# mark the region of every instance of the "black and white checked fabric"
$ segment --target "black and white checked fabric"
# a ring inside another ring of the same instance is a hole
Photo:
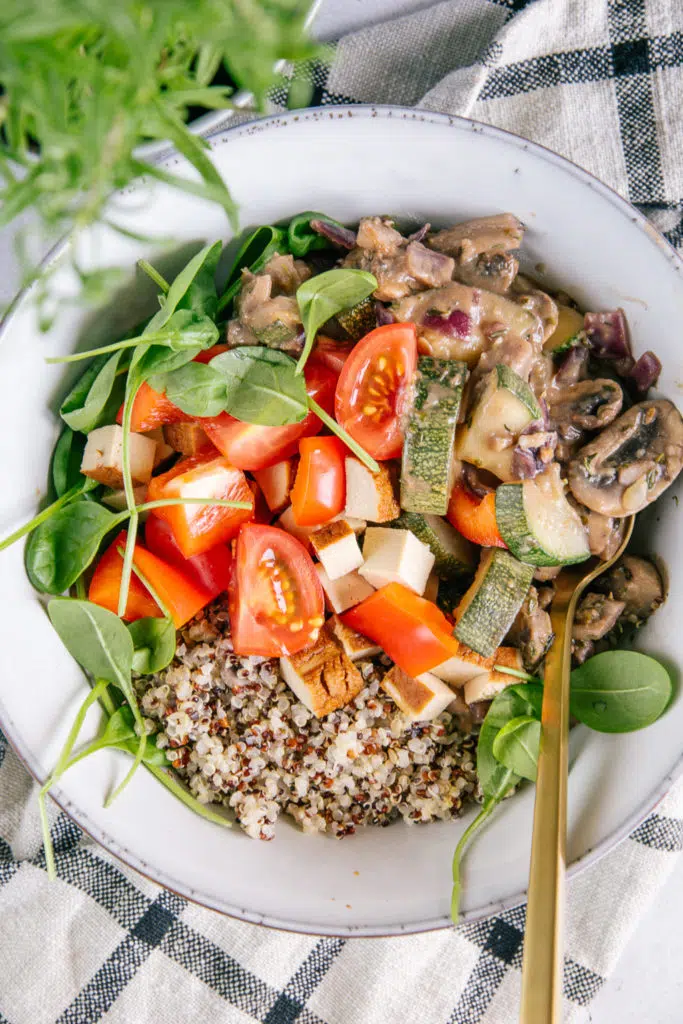
[[[404,938],[345,940],[283,934],[222,917],[163,890],[111,859],[62,814],[51,814],[59,880],[47,883],[35,802],[36,788],[0,733],[0,1024],[254,1024],[382,1024],[411,1018],[419,1024],[513,1024],[518,1015],[524,907],[449,931]],[[358,102],[403,104],[466,115],[507,128],[571,157],[637,204],[677,247],[683,247],[683,8],[682,0],[450,0],[341,39],[331,68],[313,67],[315,105]],[[566,1022],[588,1021],[589,1005],[609,974],[637,922],[672,869],[683,846],[683,788],[681,784],[614,852],[570,883],[565,978]],[[285,96],[273,94],[273,110],[281,109]]]

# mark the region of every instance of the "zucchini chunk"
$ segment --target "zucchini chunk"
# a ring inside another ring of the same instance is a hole
[[[513,450],[517,439],[523,430],[533,421],[542,417],[542,412],[534,395],[527,383],[507,365],[499,364],[482,380],[482,388],[468,420],[458,432],[456,451],[458,458],[493,473],[506,483],[515,479],[512,473]]]
[[[418,361],[413,387],[412,405],[408,414],[403,447],[400,502],[402,508],[412,512],[446,515],[454,479],[454,464],[453,453],[456,429],[464,385],[468,374],[466,364],[457,361],[421,356]]]
[[[487,548],[482,553],[481,562],[471,585],[463,597],[455,613],[456,623],[454,634],[459,641],[483,657],[491,656],[508,632],[527,594],[533,577],[534,567],[519,561],[507,551],[500,548]]]
[[[387,526],[411,531],[421,542],[428,546],[435,557],[434,570],[439,577],[444,578],[473,573],[476,561],[474,546],[461,535],[448,521],[437,515],[423,514],[403,511],[399,518],[387,524]]]
[[[568,503],[560,476],[560,467],[554,463],[543,474],[519,483],[501,485],[496,491],[496,521],[501,535],[511,552],[521,561],[534,566],[569,565],[583,561],[591,557],[587,534],[578,512]]]
[[[372,330],[377,327],[377,313],[374,299],[368,297],[349,309],[340,311],[336,316],[336,320],[350,338],[355,341],[359,340]]]

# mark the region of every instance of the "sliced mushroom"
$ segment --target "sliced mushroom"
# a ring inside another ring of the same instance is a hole
[[[683,420],[677,408],[668,400],[661,399],[636,404],[605,429],[592,441],[578,451],[569,464],[568,475],[569,486],[576,499],[592,510],[608,516],[621,517],[640,511],[654,500],[676,479],[683,465]]]
[[[524,226],[513,214],[506,213],[469,220],[441,231],[431,236],[428,240],[431,247],[452,256],[462,263],[467,263],[482,253],[505,253],[520,247],[523,239]]]
[[[558,325],[559,313],[557,304],[549,295],[536,287],[532,281],[522,275],[518,275],[515,279],[512,288],[512,298],[530,312],[534,313],[540,320],[543,325],[543,342],[547,341],[554,333]]]
[[[599,430],[610,424],[621,412],[623,401],[623,391],[615,381],[605,379],[583,381],[549,389],[547,396],[550,414],[563,438],[571,440],[567,435],[567,427],[577,427],[584,430]]]
[[[508,292],[518,272],[519,266],[517,259],[510,253],[494,252],[496,253],[485,252],[467,262],[456,264],[453,276],[455,280],[475,288],[479,288],[501,294]]]
[[[532,671],[546,654],[554,639],[554,634],[549,614],[541,605],[539,599],[539,592],[532,585],[508,634],[507,642],[520,649],[526,671]]]
[[[606,516],[587,508],[570,498],[572,504],[576,509],[586,530],[591,554],[605,561],[609,560],[615,553],[619,546],[623,537],[625,526],[623,518],[617,518]]]
[[[572,633],[573,638],[578,641],[596,641],[601,639],[613,629],[625,607],[625,603],[611,598],[603,594],[589,592],[580,601],[576,611]]]
[[[604,593],[608,593],[617,600],[624,603],[623,617],[626,621],[638,625],[645,621],[664,601],[664,586],[661,576],[653,563],[643,558],[627,554],[623,556],[613,568],[596,582],[595,587]]]

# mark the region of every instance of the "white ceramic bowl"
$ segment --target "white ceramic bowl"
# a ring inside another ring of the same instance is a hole
[[[212,140],[213,156],[239,202],[243,226],[271,222],[308,208],[322,209],[342,221],[354,222],[363,214],[388,212],[418,223],[448,224],[468,216],[511,210],[528,225],[524,248],[530,264],[590,308],[625,307],[638,351],[656,349],[664,365],[660,391],[674,401],[680,396],[682,374],[679,331],[683,316],[683,283],[679,259],[639,214],[607,188],[560,157],[505,132],[456,118],[394,108],[349,107],[312,110],[236,128]],[[465,823],[369,828],[345,841],[303,835],[283,818],[272,843],[259,843],[196,818],[142,770],[112,809],[101,806],[109,783],[123,770],[124,755],[103,752],[72,770],[54,794],[61,804],[102,845],[150,877],[203,904],[247,920],[293,930],[346,935],[396,934],[447,926],[452,851]],[[88,347],[139,318],[131,290],[106,313],[88,317],[73,309],[47,337],[38,333],[29,295],[21,298],[4,329],[0,351],[0,460],[4,475],[0,504],[0,536],[31,516],[45,487],[50,453],[60,427],[55,411],[72,375],[44,363],[42,357]],[[87,685],[52,629],[24,574],[20,546],[0,555],[0,718],[4,730],[32,773],[42,781],[51,767]],[[666,715],[648,730],[624,736],[602,736],[581,728],[574,731],[569,792],[569,857],[575,870],[595,860],[629,831],[661,797],[680,768],[683,703],[677,698]],[[527,880],[533,801],[533,788],[527,787],[505,804],[467,856],[463,916],[480,916],[522,901]],[[157,185],[142,183],[116,200],[118,220],[141,234],[173,235],[182,244],[227,236],[227,224],[215,207]],[[643,632],[637,643],[675,669],[682,651],[683,580],[673,573],[669,600]],[[91,266],[115,264],[130,269],[141,255],[158,260],[159,250],[101,230],[84,241],[80,260]],[[674,488],[659,501],[646,526],[647,548],[673,563],[683,536]],[[65,293],[74,288],[70,269],[63,265],[54,278]],[[180,159],[167,162],[173,173],[190,173]],[[97,729],[97,711],[92,712],[86,732]]]

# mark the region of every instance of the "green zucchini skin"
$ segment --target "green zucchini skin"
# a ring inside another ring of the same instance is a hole
[[[536,567],[544,567],[576,564],[584,561],[591,555],[587,543],[584,551],[574,555],[547,550],[542,545],[535,533],[527,514],[524,483],[501,484],[496,491],[496,522],[502,538],[514,556],[521,561]]]
[[[443,579],[456,576],[472,575],[476,564],[476,548],[460,534],[445,520],[433,515],[402,511],[400,517],[384,525],[389,527],[410,530],[421,541],[429,547],[435,557],[434,572]]]
[[[463,599],[454,631],[455,638],[484,657],[490,657],[500,645],[511,626],[528,592],[534,573],[534,567],[519,561],[511,554],[501,548],[492,548],[485,551],[473,582]]]
[[[495,368],[498,387],[510,391],[528,410],[534,419],[542,417],[542,411],[535,396],[527,383],[513,370],[505,364],[497,364]]]
[[[377,327],[377,315],[374,299],[366,298],[350,309],[339,312],[335,317],[338,323],[352,340],[357,341],[364,337],[369,332]]]
[[[406,423],[403,449],[401,479],[401,507],[410,512],[446,515],[453,482],[453,451],[455,443],[455,433],[463,390],[468,373],[466,364],[456,361],[421,356],[418,360],[417,370],[413,386],[413,401]]]

